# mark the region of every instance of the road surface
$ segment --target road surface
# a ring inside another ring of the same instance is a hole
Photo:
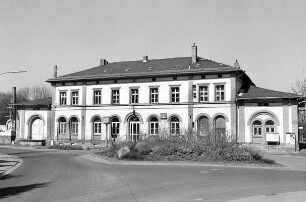
[[[73,201],[193,201],[213,201],[242,200],[246,197],[263,196],[273,196],[281,193],[306,191],[306,172],[302,171],[278,169],[269,169],[208,166],[184,165],[113,165],[94,162],[83,157],[84,152],[78,151],[33,150],[2,148],[0,146],[0,153],[15,155],[23,159],[23,164],[10,175],[0,181],[0,201]]]

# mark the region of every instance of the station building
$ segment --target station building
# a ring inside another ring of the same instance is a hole
[[[109,63],[104,59],[100,60],[99,66],[70,74],[57,77],[57,66],[55,69],[53,78],[46,80],[52,85],[53,93],[52,98],[24,103],[17,104],[18,111],[17,122],[17,139],[24,140],[49,140],[72,143],[83,142],[102,143],[109,139],[114,141],[125,140],[136,140],[143,135],[156,135],[165,134],[172,135],[181,134],[187,131],[193,131],[201,135],[213,134],[225,134],[237,138],[237,142],[265,144],[276,141],[282,144],[289,144],[292,134],[298,134],[298,126],[297,95],[289,93],[275,91],[257,87],[236,61],[233,66],[227,65],[197,56],[197,47],[193,44],[190,57],[183,57],[159,59],[150,59],[146,55],[141,60]]]

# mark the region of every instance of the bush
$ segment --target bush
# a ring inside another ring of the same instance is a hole
[[[234,161],[271,164],[274,162],[272,161],[264,159],[259,153],[255,151],[237,144],[235,139],[231,139],[227,134],[217,136],[212,133],[204,135],[199,135],[194,132],[188,131],[180,135],[170,135],[165,132],[158,136],[149,136],[143,135],[141,139],[136,144],[130,141],[112,143],[114,144],[102,154],[111,157],[117,157],[118,159],[145,160],[165,160],[176,161],[181,160],[204,161]]]
[[[83,150],[82,146],[76,145],[52,145],[54,146],[49,146],[48,149],[52,149],[67,150]]]
[[[127,146],[123,146],[125,147],[120,148],[117,153],[117,157],[120,159],[122,159],[130,152],[130,148]]]
[[[151,145],[147,142],[146,141],[142,142],[138,142],[135,146],[135,149],[137,149],[141,155],[148,155],[151,151],[152,153],[152,149]]]

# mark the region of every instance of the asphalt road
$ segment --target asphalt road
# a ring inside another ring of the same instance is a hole
[[[0,201],[25,201],[29,202],[40,201],[224,201],[260,195],[272,196],[278,193],[302,191],[306,191],[306,172],[302,171],[298,171],[274,169],[264,169],[202,166],[162,165],[112,165],[94,162],[82,157],[85,154],[81,152],[66,152],[31,150],[20,150],[4,148],[0,148],[0,153],[16,155],[23,159],[23,164],[10,175],[0,181]]]

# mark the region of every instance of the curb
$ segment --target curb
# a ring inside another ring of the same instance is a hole
[[[8,175],[18,168],[18,167],[22,165],[23,161],[22,159],[16,156],[10,155],[13,157],[17,158],[18,160],[15,165],[14,165],[2,173],[0,173],[0,179],[4,178],[7,174]]]
[[[229,165],[223,164],[202,163],[194,162],[196,163],[190,162],[177,162],[179,161],[174,162],[154,161],[155,162],[147,161],[122,161],[109,159],[101,157],[95,154],[90,154],[86,155],[80,156],[81,157],[92,161],[110,165],[145,165],[171,166],[197,166],[216,167],[220,167],[237,168],[241,168],[262,169],[266,169],[287,170],[291,170],[291,168],[282,164],[280,164],[281,166],[280,167],[274,166],[259,166],[253,165],[255,166],[247,165],[235,165],[227,164]]]

